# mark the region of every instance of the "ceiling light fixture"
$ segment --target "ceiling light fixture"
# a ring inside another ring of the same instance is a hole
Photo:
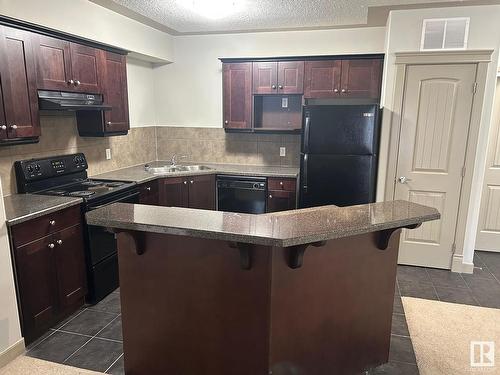
[[[241,0],[177,0],[178,3],[184,7],[204,17],[212,19],[218,19],[226,17],[242,9],[243,4]]]

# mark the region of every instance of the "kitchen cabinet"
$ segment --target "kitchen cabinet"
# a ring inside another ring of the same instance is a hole
[[[215,210],[216,206],[215,201],[215,175],[200,175],[198,176],[178,177],[166,178],[160,181],[160,205],[174,207],[183,207],[212,210]]]
[[[104,136],[119,135],[127,134],[130,127],[129,120],[128,95],[127,86],[126,61],[126,56],[106,51],[99,51],[100,55],[99,62],[99,78],[104,98],[104,104],[111,106],[111,110],[101,111],[77,111],[77,125],[80,136],[100,137]]]
[[[304,98],[354,98],[375,99],[380,97],[382,66],[382,59],[345,59],[343,60],[333,60],[307,61],[305,65],[304,92]]]
[[[275,61],[273,62],[253,62],[253,94],[303,94],[304,61]]]
[[[10,233],[13,250],[18,298],[20,303],[23,336],[28,344],[42,334],[49,328],[71,314],[83,305],[87,289],[81,214],[79,206],[75,206],[53,213],[48,214],[10,227]]]
[[[297,183],[296,179],[292,178],[268,178],[268,187],[267,208],[267,212],[274,212],[290,210],[296,208],[296,199]]]
[[[42,35],[32,34],[35,45],[35,53],[37,64],[37,74],[38,88],[48,90],[71,91],[94,93],[101,93],[98,68],[98,56],[99,50],[92,47],[85,46],[64,40]]]
[[[252,62],[246,62],[244,63],[223,63],[223,125],[225,129],[251,129],[252,125],[251,121],[252,117]]]
[[[25,31],[0,26],[0,78],[1,82],[0,97],[0,143],[8,143],[28,141],[37,141],[40,131],[36,82],[36,73],[31,34]]]
[[[159,185],[158,180],[152,180],[154,181],[144,183],[139,186],[139,203],[147,205],[160,205],[159,192]]]

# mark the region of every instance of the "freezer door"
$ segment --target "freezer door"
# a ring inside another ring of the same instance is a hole
[[[302,135],[302,152],[310,154],[329,154],[352,155],[368,155],[377,153],[378,141],[378,124],[379,110],[378,105],[337,105],[335,106],[308,106],[304,108],[304,113]]]
[[[376,156],[368,155],[364,156],[340,155],[323,155],[301,154],[301,173],[300,206],[302,208],[333,204],[339,206],[346,206],[369,203],[374,201],[375,197],[375,191],[377,160]]]

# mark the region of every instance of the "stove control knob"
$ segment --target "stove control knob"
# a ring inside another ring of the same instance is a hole
[[[35,169],[37,172],[40,171],[41,168],[39,164],[36,164],[35,167]]]
[[[34,172],[33,171],[33,166],[29,165],[28,167],[27,165],[27,171],[30,173]]]

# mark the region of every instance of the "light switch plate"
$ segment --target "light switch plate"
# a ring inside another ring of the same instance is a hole
[[[108,148],[104,151],[106,151],[106,160],[110,160],[112,158],[111,153],[111,149]]]
[[[280,157],[285,157],[286,155],[286,148],[284,147],[280,147]]]

